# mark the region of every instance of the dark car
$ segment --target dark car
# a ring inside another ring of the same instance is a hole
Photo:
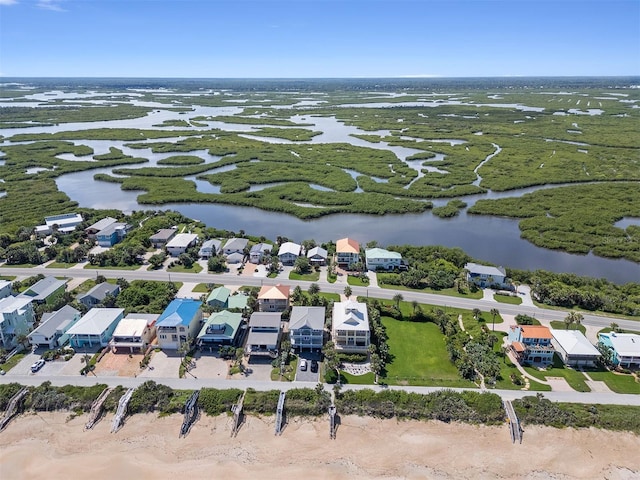
[[[310,365],[311,372],[315,372],[314,373],[318,371],[318,363],[316,360],[312,360],[311,363],[311,367]]]

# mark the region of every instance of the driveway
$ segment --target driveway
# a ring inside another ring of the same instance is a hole
[[[317,383],[319,379],[320,365],[320,353],[304,352],[299,353],[299,357],[295,380],[303,382],[312,382]],[[312,359],[318,361],[318,371],[314,372],[311,371],[311,363]],[[305,359],[307,362],[307,370],[303,372],[300,368],[301,363],[300,359]]]
[[[150,361],[148,367],[139,374],[138,377],[149,378],[178,378],[181,358],[177,352],[165,351],[161,351],[153,353]]]
[[[225,379],[228,373],[229,363],[214,353],[197,351],[193,359],[195,367],[190,370],[190,374],[198,378],[215,379]]]

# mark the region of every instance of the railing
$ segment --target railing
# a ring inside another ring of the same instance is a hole
[[[284,411],[284,407],[286,392],[281,390],[277,407],[276,417],[275,432],[276,435],[281,435],[283,427]]]
[[[93,403],[91,408],[90,413],[89,419],[85,425],[85,430],[90,429],[96,424],[101,414],[103,409],[103,405],[112,389],[108,387],[103,390],[103,391]]]
[[[27,387],[24,387],[19,391],[11,398],[7,407],[5,411],[4,417],[0,421],[0,432],[9,423],[16,413],[19,405],[29,391]]]
[[[513,443],[515,443],[517,439],[522,444],[522,435],[523,431],[520,424],[519,420],[512,405],[510,401],[504,401],[504,405],[508,418],[509,425],[511,438]]]
[[[336,406],[332,404],[329,408],[328,413],[329,413],[330,429],[330,439],[335,439],[336,437]]]
[[[198,407],[197,403],[200,391],[196,389],[187,401],[184,408],[184,419],[181,428],[180,432],[180,436],[183,437],[187,435],[192,425],[197,418],[198,414]]]
[[[127,407],[130,400],[135,389],[131,388],[119,399],[118,408],[113,420],[111,432],[113,433],[117,432],[122,425],[122,422],[126,414]]]
[[[238,402],[231,407],[231,410],[233,414],[233,424],[231,434],[232,438],[236,436],[240,428],[242,421],[242,415],[243,403],[246,391],[240,395]]]

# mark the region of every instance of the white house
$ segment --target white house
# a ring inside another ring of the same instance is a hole
[[[307,253],[307,257],[311,265],[326,265],[328,254],[327,250],[321,247],[317,246],[310,249]]]
[[[26,335],[33,326],[35,317],[31,299],[27,297],[16,297],[10,296],[0,300],[0,345],[4,348],[8,350],[14,347],[17,343],[17,338],[21,335]]]
[[[363,303],[351,301],[334,303],[333,311],[332,332],[332,337],[337,351],[352,352],[367,352],[370,342],[370,327],[368,317],[367,305]]]
[[[86,313],[80,320],[66,331],[70,338],[70,343],[72,347],[77,348],[87,347],[91,348],[99,346],[105,347],[107,346],[116,327],[124,315],[124,309],[118,308],[93,308]]]
[[[110,340],[109,345],[114,353],[126,352],[124,353],[144,352],[156,336],[156,322],[160,316],[156,314],[147,314],[131,313],[121,320],[116,327]]]
[[[249,327],[249,332],[246,344],[245,351],[251,355],[273,355],[279,347],[281,332],[281,314],[276,312],[255,312],[250,316]]]
[[[35,227],[35,233],[40,236],[45,236],[51,234],[55,230],[61,233],[69,233],[75,230],[76,226],[82,223],[83,219],[81,215],[76,213],[69,213],[67,214],[63,214],[45,217],[45,225],[40,225]]]
[[[199,250],[199,256],[203,259],[208,259],[213,256],[217,255],[220,250],[221,245],[221,241],[217,239],[209,239],[204,241],[201,246]]]
[[[611,349],[612,355],[612,361],[614,365],[626,368],[640,368],[640,335],[636,334],[610,332],[608,333],[598,333],[598,339],[600,343]]]
[[[293,306],[291,312],[289,326],[290,339],[292,347],[301,351],[307,349],[311,351],[318,351],[322,348],[324,337],[325,307]]]
[[[12,283],[8,281],[4,280],[0,280],[0,299],[5,298],[11,295],[12,287]]]
[[[380,270],[391,270],[398,268],[402,265],[402,257],[400,253],[380,248],[373,248],[365,250],[366,266],[367,270],[375,271]]]
[[[551,343],[554,348],[565,364],[580,367],[584,366],[593,367],[601,355],[597,348],[589,342],[582,332],[578,330],[561,330],[551,329],[552,338]]]
[[[504,268],[476,264],[471,262],[466,264],[464,268],[468,271],[467,279],[469,283],[472,283],[482,288],[495,286],[502,289],[511,289],[511,284],[507,282],[506,271]]]
[[[280,262],[284,265],[293,265],[297,259],[300,255],[301,249],[301,245],[297,244],[293,242],[286,242],[281,244],[278,251],[278,255]]]
[[[189,248],[195,245],[198,238],[198,234],[188,234],[185,233],[181,234],[177,234],[170,240],[166,244],[166,248],[168,253],[172,256],[176,257],[185,252]]]
[[[265,256],[269,255],[274,247],[270,244],[264,243],[260,243],[253,246],[252,247],[249,254],[250,258],[250,262],[254,264],[260,264]]]
[[[43,314],[42,319],[38,327],[33,330],[28,336],[30,344],[35,347],[44,347],[50,349],[58,348],[66,344],[69,339],[68,330],[79,321],[81,317],[81,313],[70,305],[66,305],[55,312],[48,312]]]
[[[244,254],[244,250],[248,244],[248,239],[242,238],[230,238],[225,244],[223,248],[223,254],[226,256],[230,255],[234,253]]]

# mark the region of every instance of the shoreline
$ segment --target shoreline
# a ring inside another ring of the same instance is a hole
[[[7,479],[64,478],[74,471],[84,478],[167,478],[177,474],[194,478],[250,478],[260,475],[267,478],[295,478],[301,475],[308,479],[395,478],[480,479],[487,478],[579,479],[602,478],[628,480],[640,476],[640,457],[634,454],[640,448],[640,436],[627,432],[614,432],[592,428],[582,429],[526,426],[522,445],[512,443],[506,426],[490,426],[432,421],[389,420],[343,415],[335,440],[330,441],[328,419],[291,418],[280,437],[274,435],[274,417],[247,416],[236,437],[230,437],[230,417],[201,415],[185,438],[178,438],[183,415],[174,415],[158,418],[156,414],[137,414],[127,418],[123,427],[115,434],[110,433],[112,414],[107,414],[92,430],[84,431],[87,414],[71,418],[69,412],[42,412],[17,416],[0,434],[0,476]]]

